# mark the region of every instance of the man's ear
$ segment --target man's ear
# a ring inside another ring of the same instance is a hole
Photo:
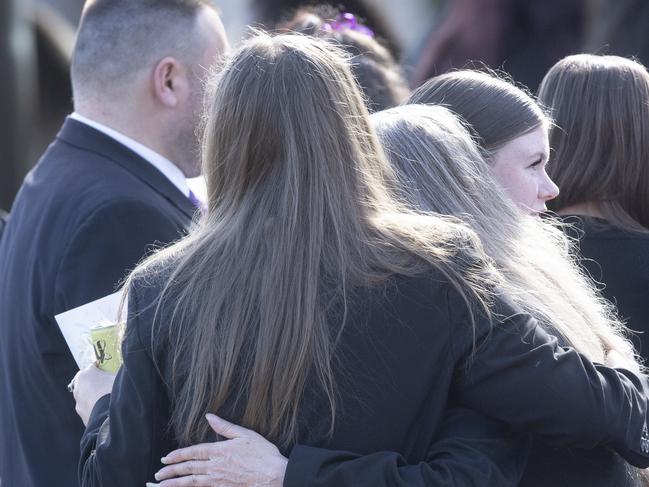
[[[171,108],[175,108],[186,95],[188,88],[188,83],[186,69],[179,61],[172,57],[165,57],[158,62],[153,72],[153,90],[154,98],[160,103],[166,107]]]

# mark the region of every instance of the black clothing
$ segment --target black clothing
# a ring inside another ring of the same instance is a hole
[[[621,317],[626,321],[629,328],[638,333],[632,337],[635,346],[645,361],[649,361],[649,232],[644,233],[620,229],[613,226],[605,220],[599,218],[569,215],[561,218],[567,223],[573,224],[574,228],[568,230],[572,236],[578,238],[582,258],[581,264],[595,280],[604,284],[602,295],[615,304]]]
[[[645,304],[649,289],[649,234],[645,235],[612,228],[603,220],[590,217],[562,216],[562,220],[575,226],[564,228],[572,238],[579,239],[582,255],[581,263],[590,275],[600,282],[607,283],[603,293],[608,300],[616,302],[615,295],[619,292],[623,299],[617,300],[619,306],[624,300],[624,308],[628,310],[638,304],[643,304],[645,313],[636,316],[649,316],[649,306]],[[612,451],[602,447],[587,451],[551,448],[537,440],[533,443],[527,467],[520,485],[524,487],[542,487],[551,485],[555,487],[582,485],[593,487],[632,487],[640,484],[637,478],[638,472]],[[644,282],[644,291],[632,290],[635,286],[642,288],[639,282]],[[606,279],[601,272],[606,269]],[[611,286],[607,285],[609,276],[611,280]]]
[[[469,408],[506,423],[516,432],[534,431],[556,445],[593,446],[607,443],[631,462],[649,467],[649,449],[646,442],[647,379],[628,372],[592,364],[572,349],[563,349],[528,316],[517,312],[505,299],[498,302],[494,311],[501,321],[493,328],[484,316],[477,316],[477,349],[471,363],[466,363],[473,350],[473,331],[464,301],[440,274],[432,276],[394,277],[384,289],[360,289],[348,302],[348,319],[339,344],[335,371],[340,401],[333,437],[326,438],[327,405],[308,389],[300,414],[300,446],[293,448],[284,486],[342,485],[341,479],[356,479],[354,485],[395,485],[396,477],[404,479],[404,485],[472,485],[453,478],[453,468],[441,469],[451,477],[440,476],[448,483],[436,483],[440,478],[433,462],[444,455],[427,455],[440,431],[447,405]],[[130,315],[123,347],[124,364],[117,377],[111,397],[102,398],[94,409],[82,441],[80,472],[83,486],[143,485],[161,466],[158,458],[178,446],[168,429],[171,370],[167,361],[169,343],[157,341],[154,349],[151,340],[154,304],[165,278],[149,279],[146,284],[134,283],[129,300]],[[358,455],[376,454],[371,468],[360,458],[345,463],[353,468],[331,471],[328,458],[316,468],[309,464],[309,446],[330,448]],[[161,306],[156,324],[156,337],[166,337],[173,299],[169,298]],[[463,463],[456,455],[454,466],[470,468],[475,459],[467,453]],[[215,411],[235,423],[241,418],[237,412]],[[475,485],[500,485],[480,483],[483,477],[476,473]],[[515,485],[518,479],[511,479],[503,485]]]
[[[624,461],[617,453],[603,446],[588,450],[564,448],[555,448],[544,444],[541,440],[534,438],[528,461],[519,487],[572,487],[577,486],[600,487],[639,487],[638,472]]]
[[[420,464],[408,465],[402,455],[396,452],[376,452],[363,455],[346,451],[338,451],[296,444],[290,454],[288,471],[283,487],[325,486],[376,487],[465,487],[469,486],[492,487],[517,486],[526,464],[528,446],[522,437],[506,433],[503,423],[485,418],[468,409],[451,408],[447,413],[437,433],[438,437]]]
[[[637,311],[636,316],[649,316],[649,305],[646,297],[649,291],[649,234],[624,231],[605,226],[606,222],[600,219],[569,217],[565,219],[578,226],[572,233],[572,237],[582,237],[581,244],[585,257],[592,259],[583,262],[589,272],[601,281],[608,282],[602,275],[611,276],[611,284],[605,291],[610,300],[615,297],[615,292],[620,292],[619,306],[625,310],[644,308],[644,312]],[[520,482],[520,487],[572,487],[576,485],[586,485],[590,487],[630,487],[639,485],[638,472],[615,452],[605,446],[589,449],[558,447],[543,441],[543,437],[533,437],[528,462]],[[340,487],[354,484],[351,480],[359,472],[352,467],[337,465],[339,475],[329,484],[323,480],[324,476],[320,470],[325,465],[334,472],[335,464],[354,459],[343,452],[326,452],[311,448],[303,454],[297,447],[291,458],[292,469],[307,469],[306,479],[318,479],[322,484]],[[361,459],[369,466],[375,458]],[[649,337],[645,333],[642,338],[649,341]],[[603,264],[601,268],[598,263],[601,258]],[[407,483],[394,484],[389,485],[407,485]],[[444,440],[443,434],[437,441]],[[626,318],[632,316],[627,311]]]
[[[12,207],[11,216],[0,244],[0,476],[7,487],[73,487],[77,484],[78,448],[84,426],[76,413],[74,399],[66,387],[78,368],[54,319],[55,315],[111,293],[154,243],[162,244],[176,240],[190,223],[193,215],[192,205],[180,191],[149,163],[118,142],[86,125],[68,118],[57,137],[34,169],[28,174]]]

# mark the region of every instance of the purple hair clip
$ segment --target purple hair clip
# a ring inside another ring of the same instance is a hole
[[[324,23],[321,28],[325,31],[341,31],[345,29],[353,30],[373,38],[375,35],[371,29],[359,22],[354,14],[345,12],[338,15],[334,20]]]

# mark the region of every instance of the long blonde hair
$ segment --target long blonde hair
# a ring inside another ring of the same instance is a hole
[[[504,279],[500,286],[521,308],[535,317],[552,332],[561,336],[572,346],[594,361],[603,362],[606,350],[613,349],[627,353],[632,349],[623,334],[623,327],[609,303],[601,297],[575,260],[573,245],[561,230],[549,223],[524,214],[508,199],[494,179],[465,125],[449,110],[440,106],[406,105],[372,115],[373,124],[407,199],[423,210],[458,216],[468,223],[481,239],[486,252],[496,263]]]
[[[298,437],[297,415],[306,386],[319,388],[330,407],[330,433],[336,418],[335,382],[332,370],[336,341],[346,321],[328,322],[324,312],[333,301],[345,305],[354,287],[380,285],[393,274],[412,275],[438,270],[457,288],[473,311],[488,312],[491,285],[497,278],[472,231],[452,218],[419,214],[394,200],[386,182],[392,180],[391,169],[369,122],[369,115],[343,52],[325,41],[295,34],[272,36],[260,33],[242,44],[214,81],[203,140],[204,173],[207,179],[209,201],[207,214],[186,239],[159,253],[136,270],[129,283],[169,268],[158,304],[157,320],[164,315],[170,334],[154,333],[154,340],[167,340],[173,377],[171,424],[181,444],[206,440],[208,428],[204,419],[205,411],[244,412],[237,420],[285,447]]]

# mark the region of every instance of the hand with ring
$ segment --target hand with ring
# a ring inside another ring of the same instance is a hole
[[[208,414],[207,419],[210,426],[217,434],[228,439],[223,441],[195,445],[173,451],[161,460],[166,466],[156,473],[155,477],[159,484],[148,483],[147,487],[153,486],[168,487],[196,486],[207,487],[282,487],[288,461],[279,451],[276,446],[257,433],[224,420],[212,414]]]
[[[100,370],[94,365],[90,365],[77,373],[71,382],[68,386],[68,390],[73,393],[76,403],[76,411],[83,421],[86,426],[92,410],[97,401],[103,396],[111,393],[113,384],[116,376],[114,374]]]

